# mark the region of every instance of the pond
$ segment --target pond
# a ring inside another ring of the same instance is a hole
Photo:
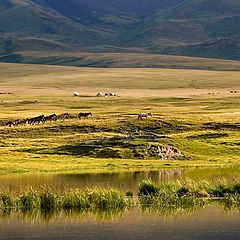
[[[224,177],[227,178],[240,178],[240,168],[236,167],[231,168],[216,168],[174,169],[169,169],[150,171],[119,172],[99,173],[64,174],[28,174],[4,175],[0,176],[0,185],[9,188],[10,190],[19,189],[29,186],[36,188],[43,186],[49,186],[54,189],[60,191],[64,190],[64,188],[83,188],[87,187],[92,188],[96,187],[111,188],[115,188],[123,191],[127,191],[129,190],[136,193],[139,182],[145,179],[152,179],[154,182],[159,183],[165,181],[187,178],[195,180],[206,179],[216,179]]]
[[[205,239],[206,240],[236,240],[240,239],[240,230],[239,226],[240,220],[240,213],[232,212],[225,212],[220,206],[214,205],[204,209],[200,209],[190,213],[184,212],[179,212],[172,216],[161,215],[160,213],[142,212],[138,207],[116,216],[97,216],[89,214],[85,215],[73,216],[72,217],[60,214],[59,215],[47,220],[41,217],[29,218],[15,214],[4,218],[0,218],[0,240],[10,239],[14,240],[27,239],[35,240],[40,239],[50,240],[55,239],[66,239],[70,240],[81,239],[115,240],[136,239],[153,239],[174,240],[178,239],[191,240]]]
[[[192,240],[204,239],[209,240],[236,240],[240,239],[240,210],[226,210],[223,206],[216,203],[211,205],[206,205],[204,208],[187,210],[179,209],[172,212],[161,212],[153,210],[144,210],[140,207],[136,207],[122,211],[113,212],[64,212],[60,211],[55,213],[46,214],[37,212],[27,214],[15,211],[9,212],[0,211],[0,239],[27,239],[31,240],[42,239],[66,239],[70,240],[81,239],[115,240],[130,239],[152,239],[175,240],[177,239]],[[50,186],[53,190],[62,191],[67,187],[77,188],[94,187],[115,188],[124,191],[131,190],[136,194],[139,181],[147,178],[159,183],[165,181],[188,178],[196,180],[204,179],[233,178],[240,178],[240,172],[238,167],[234,168],[221,168],[169,169],[149,171],[145,171],[106,173],[100,173],[58,174],[22,174],[4,175],[0,176],[0,185],[8,188],[12,191],[31,186],[37,188],[43,185]]]

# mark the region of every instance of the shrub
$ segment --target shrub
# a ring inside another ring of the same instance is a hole
[[[153,196],[157,195],[159,192],[159,187],[155,183],[150,180],[145,180],[141,182],[138,189],[138,195],[141,196],[149,196],[147,195]]]

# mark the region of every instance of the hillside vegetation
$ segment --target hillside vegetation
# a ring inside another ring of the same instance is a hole
[[[109,49],[113,52],[107,52],[109,48],[103,48],[102,49],[102,53],[92,52],[88,52],[92,50],[95,51],[93,47],[88,50],[88,48],[80,49],[80,51],[76,52],[68,46],[61,44],[56,44],[52,41],[38,40],[37,38],[35,42],[24,40],[18,42],[18,51],[6,54],[0,57],[0,61],[7,62],[18,62],[36,64],[63,65],[69,66],[88,67],[120,68],[162,68],[185,69],[215,70],[218,71],[240,71],[240,62],[238,61],[231,60],[211,59],[191,57],[175,56],[159,54],[152,54],[145,52],[137,53],[138,49],[130,48],[132,49],[122,48],[111,48]],[[27,48],[28,43],[30,48],[32,47],[35,51],[29,50],[23,51],[23,48]],[[48,51],[38,51],[37,49],[43,47],[49,49]],[[61,51],[57,50],[61,47]],[[197,45],[196,48],[198,50]]]
[[[125,35],[122,42],[124,46],[134,46],[146,48],[158,53],[164,53],[176,55],[195,56],[202,57],[228,59],[239,59],[239,36],[238,32],[239,25],[237,24],[240,12],[240,3],[236,1],[220,0],[222,1],[208,0],[189,0],[191,1],[186,1],[166,11],[157,13],[147,19],[128,34]]]
[[[69,51],[69,55],[62,55],[62,64],[79,66],[80,61],[82,66],[100,66],[92,61],[85,60],[80,56],[77,61],[72,61],[71,52],[80,54],[84,52],[91,53],[132,53],[162,54],[188,56],[221,59],[239,60],[240,45],[239,40],[239,30],[240,2],[228,0],[175,0],[171,1],[161,0],[138,0],[124,1],[110,0],[101,1],[95,0],[58,0],[2,0],[0,4],[0,62],[25,62],[51,64],[50,58],[53,51],[57,54]],[[49,56],[38,62],[35,57],[26,58],[22,52],[37,51],[40,55],[49,51]],[[113,67],[112,62],[107,55],[102,55],[103,66]],[[146,62],[145,67],[153,67],[150,62]],[[147,56],[154,61],[154,55]],[[52,64],[58,64],[58,60],[53,62]]]
[[[0,104],[1,108],[0,119],[0,173],[27,172],[58,172],[99,171],[141,169],[153,169],[165,167],[216,166],[226,166],[239,164],[239,150],[240,84],[239,79],[240,73],[236,71],[220,71],[165,69],[121,69],[85,68],[1,63],[0,71]],[[43,114],[47,116],[53,114],[69,113],[69,118],[64,120],[50,121],[38,124],[24,124],[10,127],[6,125],[8,121],[35,117]],[[116,97],[95,97],[98,92],[106,93],[110,91],[116,93]],[[143,112],[151,112],[154,116],[142,120],[138,118],[138,114]],[[93,113],[88,119],[78,119],[78,112]],[[79,91],[80,97],[73,97],[73,91]]]

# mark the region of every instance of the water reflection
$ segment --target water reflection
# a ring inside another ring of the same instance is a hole
[[[92,213],[70,213],[58,212],[56,215],[52,214],[50,218],[40,213],[30,216],[22,215],[18,213],[14,212],[7,218],[0,218],[0,239],[50,239],[68,239],[72,240],[79,239],[95,239],[106,240],[114,239],[118,240],[129,239],[162,239],[166,240],[179,239],[190,240],[194,239],[223,240],[240,239],[240,230],[239,226],[240,218],[240,214],[233,212],[225,212],[217,205],[212,205],[205,208],[197,209],[193,212],[179,211],[178,215],[173,217],[169,217],[164,216],[158,212],[153,212],[143,211],[139,208],[135,208],[131,210],[126,210],[122,213],[104,213],[100,215]]]
[[[153,171],[141,171],[109,173],[91,173],[69,174],[32,174],[10,175],[6,175],[0,176],[0,186],[6,187],[12,190],[18,190],[25,187],[30,186],[37,188],[43,185],[51,186],[50,187],[59,191],[63,191],[65,187],[66,188],[84,188],[88,187],[91,188],[95,187],[114,188],[119,189],[123,191],[131,190],[132,192],[136,193],[139,182],[145,179],[152,179],[154,182],[159,183],[165,181],[174,180],[182,178],[190,178],[194,180],[205,179],[214,179],[222,177],[231,178],[240,177],[240,173],[239,168],[199,168],[197,169],[169,169]]]
[[[26,209],[18,207],[14,208],[0,208],[0,221],[7,221],[13,217],[18,218],[24,221],[29,222],[34,222],[38,221],[48,223],[52,223],[63,216],[66,219],[78,219],[78,221],[82,221],[86,219],[91,218],[100,221],[113,221],[117,219],[121,219],[127,214],[134,212],[138,209],[142,214],[151,214],[161,216],[165,218],[171,218],[180,216],[180,215],[188,213],[188,214],[196,212],[202,210],[210,208],[215,207],[219,209],[224,213],[238,213],[240,216],[240,208],[239,204],[235,205],[230,205],[226,202],[222,200],[198,199],[194,199],[194,201],[184,201],[180,204],[175,205],[163,204],[139,204],[129,205],[121,208],[115,207],[105,209],[99,208],[91,208],[93,207],[85,208],[47,208],[49,209],[36,208]]]
[[[185,206],[176,208],[176,207],[165,209],[161,207],[153,206],[142,206],[130,208],[118,209],[120,208],[115,208],[104,210],[88,210],[90,209],[82,210],[62,210],[58,209],[44,210],[35,209],[30,211],[24,211],[13,209],[6,209],[0,211],[0,221],[6,221],[12,218],[12,217],[20,219],[23,221],[35,223],[34,222],[38,221],[48,223],[54,223],[58,218],[63,217],[66,219],[78,219],[78,221],[82,221],[86,219],[91,218],[100,221],[113,221],[117,219],[121,219],[127,214],[134,212],[138,209],[142,214],[152,214],[164,217],[172,218],[187,213],[193,213],[202,209],[205,209],[213,206],[217,206],[222,212],[229,213],[240,213],[240,209],[232,208],[227,208],[223,205],[217,204],[209,205],[211,204],[205,204],[207,205]]]
[[[137,187],[139,182],[140,182],[144,179],[151,179],[154,181],[158,182],[180,178],[184,171],[182,168],[177,170],[146,171],[123,172],[113,173],[92,173],[70,174],[32,174],[12,175],[0,176],[0,185],[8,188],[11,190],[18,189],[24,187],[31,186],[37,188],[42,185],[46,185],[58,190],[64,190],[64,188],[92,188],[97,187],[112,188],[116,188],[124,191],[129,190],[136,192]]]
[[[126,213],[132,211],[132,209],[127,208],[123,209],[113,208],[114,209],[100,210],[88,210],[90,209],[82,210],[65,210],[53,209],[50,211],[39,210],[27,211],[28,212],[21,211],[11,210],[7,213],[9,214],[0,215],[0,218],[5,218],[5,219],[13,217],[11,216],[16,216],[21,219],[28,222],[32,222],[39,221],[47,223],[51,223],[56,221],[59,217],[63,217],[67,219],[78,219],[78,221],[86,219],[90,217],[100,221],[112,221],[116,219],[121,219],[124,215]]]
[[[191,207],[181,207],[169,209],[159,208],[148,206],[120,209],[108,209],[108,211],[76,210],[65,210],[54,209],[50,211],[33,210],[31,211],[21,211],[21,209],[5,209],[0,211],[0,240],[7,239],[14,240],[19,239],[27,239],[31,240],[42,239],[48,240],[52,239],[61,240],[66,239],[70,240],[85,239],[111,240],[140,239],[147,240],[152,239],[177,240],[175,239],[193,240],[207,239],[210,240],[236,240],[240,239],[240,210],[236,207],[229,207],[225,205],[213,202],[213,204],[204,204]],[[31,186],[36,189],[42,185],[47,185],[56,190],[62,191],[67,187],[78,188],[93,187],[116,188],[123,191],[130,190],[136,193],[138,183],[144,179],[148,178],[158,183],[164,181],[174,180],[182,178],[190,178],[196,180],[203,179],[207,179],[211,180],[222,177],[231,178],[236,178],[240,177],[239,168],[216,168],[212,169],[201,168],[197,169],[168,169],[156,171],[144,171],[109,173],[77,174],[32,174],[10,175],[0,176],[0,185],[8,188],[11,190],[18,190],[27,186]]]

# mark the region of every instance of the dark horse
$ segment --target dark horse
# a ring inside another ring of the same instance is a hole
[[[26,125],[27,124],[29,119],[27,117],[26,119],[18,120],[15,121],[15,125],[17,126],[22,125]]]
[[[45,121],[56,121],[57,120],[57,116],[54,112],[54,114],[47,116],[45,116]]]
[[[11,121],[7,122],[6,126],[12,127],[10,126],[16,126],[18,121],[20,120],[18,119],[14,121]]]
[[[62,113],[64,114],[60,114],[56,116],[57,118],[57,120],[63,120],[69,118],[69,113]]]
[[[33,124],[38,123],[39,125],[40,122],[44,123],[45,122],[45,118],[44,115],[41,115],[33,118],[29,118],[28,120],[28,124]]]
[[[14,121],[9,121],[6,125],[10,127],[13,126],[18,126],[26,124],[25,125],[27,124],[29,119],[27,118],[25,119],[20,120],[18,119]]]
[[[91,111],[90,113],[80,113],[79,112],[78,117],[80,120],[83,116],[84,119],[86,119],[90,116],[92,116],[92,115]]]

